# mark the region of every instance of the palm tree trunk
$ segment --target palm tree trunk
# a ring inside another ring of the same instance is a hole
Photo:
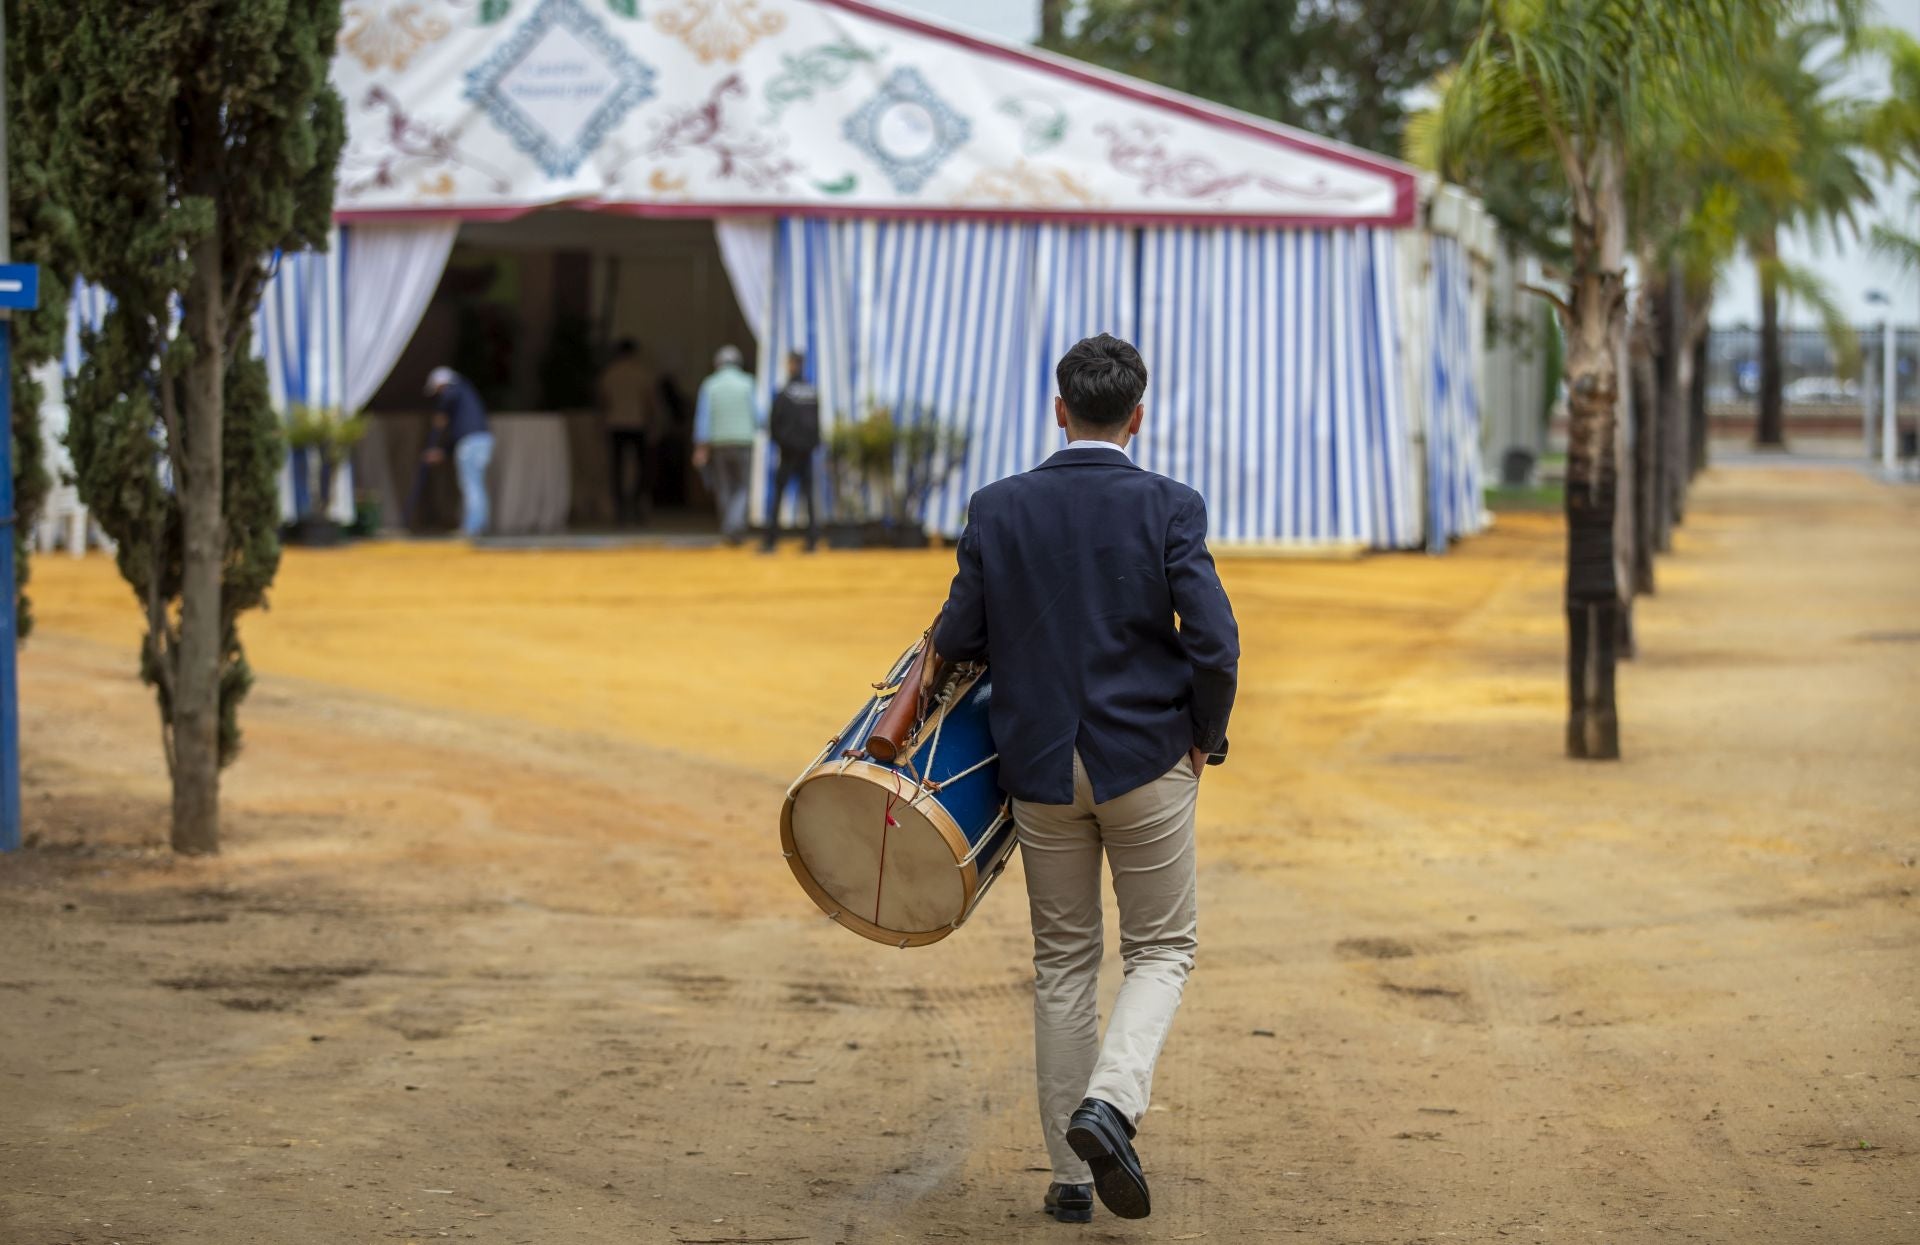
[[[1615,688],[1616,647],[1621,627],[1621,600],[1615,562],[1614,532],[1618,477],[1615,443],[1624,329],[1624,208],[1618,152],[1605,145],[1594,153],[1591,172],[1593,218],[1573,221],[1573,272],[1566,316],[1569,434],[1565,500],[1568,536],[1568,560],[1565,595],[1569,639],[1568,670],[1569,692],[1567,754],[1579,759],[1616,759],[1620,756]]]
[[[1654,357],[1659,303],[1663,300],[1664,284],[1650,277],[1650,268],[1641,268],[1650,278],[1643,281],[1629,337],[1631,380],[1629,411],[1634,478],[1632,502],[1635,510],[1631,547],[1631,580],[1633,595],[1652,595],[1655,591],[1653,532],[1658,491],[1655,486],[1656,450],[1659,440],[1657,371]]]
[[[1684,277],[1676,275],[1669,281],[1667,310],[1659,340],[1661,347],[1661,400],[1662,440],[1661,457],[1662,521],[1657,548],[1662,552],[1671,551],[1673,529],[1683,522],[1689,476],[1686,465],[1689,449],[1687,400],[1693,373],[1693,312]]]
[[[1653,337],[1656,426],[1653,479],[1654,494],[1652,546],[1657,554],[1670,553],[1677,506],[1677,492],[1674,482],[1676,460],[1674,430],[1679,421],[1679,376],[1681,369],[1682,318],[1684,314],[1683,279],[1670,273],[1662,286],[1658,300],[1658,320]]]
[[[1064,16],[1066,0],[1040,0],[1040,42],[1043,47],[1058,48],[1063,38],[1064,30]]]
[[[1760,350],[1760,384],[1755,444],[1760,447],[1784,448],[1782,344],[1779,320],[1779,292],[1775,263],[1777,259],[1777,229],[1771,227],[1756,242],[1754,249],[1759,262],[1761,305]]]
[[[1695,331],[1697,335],[1691,345],[1692,373],[1687,395],[1688,411],[1687,427],[1689,440],[1689,482],[1706,470],[1709,464],[1709,432],[1707,390],[1709,360],[1708,343],[1708,303],[1701,306]]]

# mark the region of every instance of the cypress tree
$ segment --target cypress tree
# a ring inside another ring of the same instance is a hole
[[[7,28],[16,35],[7,42],[8,183],[11,254],[15,261],[41,266],[40,305],[36,310],[14,314],[11,364],[17,608],[17,637],[23,642],[32,628],[31,604],[25,590],[29,577],[30,538],[53,482],[45,463],[45,446],[39,414],[44,392],[33,371],[61,353],[73,263],[73,219],[51,195],[45,155],[45,100],[28,93],[44,85],[29,72],[36,51],[18,34],[22,0],[6,0]]]
[[[180,853],[218,850],[218,773],[240,746],[236,711],[252,680],[239,638],[238,615],[262,603],[279,561],[276,478],[284,450],[263,367],[250,350],[251,323],[274,252],[325,246],[344,126],[341,102],[327,80],[341,14],[337,0],[180,0],[131,6],[120,0],[22,0],[22,36],[38,53],[25,67],[28,94],[44,100],[49,191],[73,215],[77,266],[114,300],[102,327],[85,338],[86,362],[70,387],[70,442],[82,497],[117,545],[117,563],[146,616],[140,673],[156,690],[172,787],[172,845]]]

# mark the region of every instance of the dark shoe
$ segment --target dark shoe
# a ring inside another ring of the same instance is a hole
[[[1063,1184],[1056,1182],[1049,1186],[1044,1202],[1044,1212],[1063,1223],[1086,1223],[1091,1221],[1094,1191],[1092,1185],[1078,1184]]]
[[[1087,1097],[1072,1115],[1065,1138],[1070,1146],[1090,1167],[1100,1202],[1115,1215],[1129,1219],[1145,1218],[1151,1213],[1148,1186],[1131,1142],[1135,1129],[1115,1107],[1102,1100]]]

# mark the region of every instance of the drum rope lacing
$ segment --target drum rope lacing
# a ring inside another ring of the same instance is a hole
[[[951,698],[951,691],[937,697],[937,715],[926,761],[926,772],[931,773],[937,753]],[[922,793],[914,798],[912,804],[917,805],[921,799],[937,790],[937,786],[924,776],[917,762],[917,748],[906,757],[906,763]]]
[[[984,898],[992,884],[998,879],[1010,862],[1017,843],[1011,836],[998,857],[988,869],[986,877],[978,885],[973,898],[959,917],[952,923],[951,928],[958,929],[968,920]]]
[[[906,763],[921,791],[910,803],[915,807],[924,799],[996,762],[1000,754],[995,752],[973,765],[943,780],[934,780],[924,777],[917,763],[917,754],[909,754]],[[934,730],[928,749],[926,773],[932,772],[945,722],[953,700],[957,698],[957,685],[949,685],[938,698],[939,713],[934,725]]]
[[[1001,811],[966,853],[956,863],[957,868],[964,869],[978,858],[981,853],[1011,818],[1004,805]]]

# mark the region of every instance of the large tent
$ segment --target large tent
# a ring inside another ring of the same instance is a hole
[[[1220,543],[1438,547],[1481,526],[1478,385],[1491,228],[1475,203],[1394,161],[1048,54],[982,39],[856,0],[355,0],[347,5],[335,75],[350,125],[337,198],[338,243],[328,255],[282,256],[256,326],[278,400],[359,409],[378,391],[416,332],[462,229],[512,230],[558,208],[629,219],[710,221],[731,291],[754,338],[764,385],[790,348],[807,352],[829,422],[921,411],[964,433],[964,460],[926,504],[928,530],[957,533],[972,489],[1039,461],[1057,442],[1048,414],[1052,362],[1076,338],[1105,330],[1137,341],[1153,373],[1139,461],[1204,490]]]

